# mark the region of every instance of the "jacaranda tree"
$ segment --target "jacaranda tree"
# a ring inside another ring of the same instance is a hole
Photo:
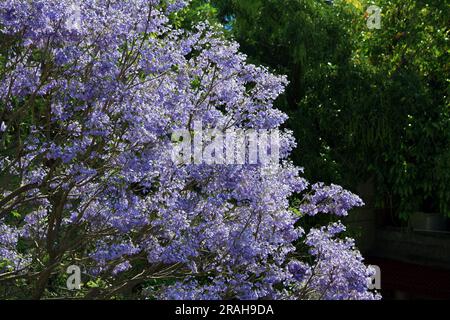
[[[336,185],[308,184],[287,158],[295,144],[289,131],[281,132],[280,164],[215,165],[211,164],[180,164],[173,161],[172,132],[182,129],[193,131],[193,123],[200,120],[205,128],[225,128],[231,124],[236,128],[277,129],[287,117],[271,105],[287,84],[286,78],[270,74],[266,69],[246,63],[246,57],[238,52],[238,46],[203,23],[190,32],[171,27],[169,16],[187,4],[182,1],[136,0],[125,1],[113,0],[5,0],[0,2],[0,142],[0,296],[4,298],[46,298],[51,297],[185,299],[378,299],[378,295],[369,291],[369,280],[374,270],[366,266],[352,239],[339,236],[345,228],[340,222],[305,230],[301,227],[302,216],[322,214],[345,216],[352,207],[363,205],[359,198]],[[73,264],[83,270],[83,284],[80,290],[69,291],[65,288],[66,270]],[[289,199],[295,195],[304,199],[299,207],[291,209]]]

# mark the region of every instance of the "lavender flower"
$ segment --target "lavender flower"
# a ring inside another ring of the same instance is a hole
[[[63,263],[76,259],[84,263],[89,276],[105,284],[98,294],[119,293],[121,288],[116,280],[126,274],[137,284],[149,286],[145,289],[146,297],[166,299],[283,299],[320,297],[328,299],[371,299],[375,296],[367,290],[368,270],[350,240],[339,240],[334,237],[343,227],[338,225],[306,232],[298,226],[300,217],[290,209],[289,199],[294,196],[300,197],[308,185],[301,173],[287,158],[296,141],[288,130],[282,135],[280,152],[283,159],[276,168],[263,168],[259,165],[180,165],[173,163],[170,133],[178,129],[192,130],[193,120],[201,120],[205,127],[226,127],[229,123],[240,129],[278,129],[288,117],[273,107],[273,102],[284,90],[288,79],[270,73],[267,69],[249,64],[236,43],[228,41],[204,22],[191,32],[176,29],[169,24],[169,13],[181,9],[186,1],[132,0],[77,0],[75,25],[65,22],[74,20],[73,2],[68,0],[9,0],[0,2],[0,34],[16,41],[6,41],[3,52],[8,52],[6,70],[0,77],[0,105],[7,105],[8,126],[20,126],[27,146],[18,152],[1,155],[0,171],[14,178],[8,183],[0,185],[1,214],[0,219],[0,262],[7,261],[7,268],[0,270],[0,276],[9,269],[37,275],[30,294],[37,299],[45,296],[50,274],[64,274]],[[326,187],[318,183],[303,201],[302,211],[309,214],[322,212],[344,216],[352,207],[363,205],[359,198],[337,186]],[[317,259],[312,266],[293,258],[297,255],[295,244],[300,242],[311,248],[310,255]],[[8,148],[15,148],[22,143],[7,140]],[[27,113],[32,124],[22,123],[23,113]],[[20,218],[10,218],[13,211],[20,212]],[[300,295],[306,285],[310,295]],[[165,280],[152,285],[153,278]]]
[[[324,213],[333,214],[339,216],[347,216],[350,209],[354,207],[358,207],[364,205],[363,201],[357,196],[339,186],[333,184],[330,186],[326,186],[322,183],[317,183],[312,186],[312,190],[310,194],[306,195],[305,202],[300,206],[300,210],[304,213],[313,216],[319,213]]]

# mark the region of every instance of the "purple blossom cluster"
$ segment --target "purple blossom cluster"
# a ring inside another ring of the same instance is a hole
[[[309,269],[302,271],[303,275],[302,284],[300,287],[304,288],[304,283],[308,284],[306,289],[310,295],[319,299],[336,300],[371,299],[380,297],[367,291],[367,284],[361,279],[371,279],[374,275],[374,269],[370,267],[368,269],[363,263],[363,259],[361,255],[355,248],[354,240],[350,238],[340,239],[335,236],[346,230],[344,226],[340,222],[318,229],[312,229],[307,236],[305,242],[310,248],[310,253],[315,259],[315,263]],[[327,291],[323,288],[330,288]]]
[[[0,223],[0,274],[5,273],[11,271],[11,267],[18,269],[22,268],[29,263],[27,257],[18,252],[17,249],[18,240],[20,235],[19,230],[16,228]]]
[[[165,299],[315,299],[373,299],[378,297],[367,290],[371,273],[350,239],[338,240],[337,235],[343,226],[336,225],[307,232],[298,226],[301,219],[290,207],[289,199],[302,194],[309,186],[298,169],[287,158],[295,143],[290,131],[284,131],[280,151],[283,158],[278,165],[180,165],[172,161],[171,131],[182,129],[192,130],[194,121],[199,119],[206,128],[278,129],[287,116],[273,107],[273,102],[284,90],[287,78],[270,74],[267,69],[246,63],[246,56],[238,52],[238,44],[228,41],[205,23],[190,32],[172,28],[167,14],[184,7],[185,1],[132,0],[128,1],[108,0],[6,0],[0,2],[1,61],[6,61],[0,68],[1,137],[23,134],[23,144],[1,145],[2,151],[14,147],[16,152],[1,152],[0,173],[12,181],[0,184],[0,267],[0,284],[32,274],[36,282],[32,294],[35,298],[45,297],[50,275],[65,272],[59,267],[69,261],[80,261],[90,277],[107,283],[104,288],[86,289],[86,297],[119,295],[131,285],[146,285],[145,296]],[[363,204],[358,197],[339,187],[315,184],[312,194],[305,196],[301,210],[309,214],[321,212],[344,215],[353,207]],[[315,261],[311,264],[298,260],[295,244],[300,241],[308,246]],[[67,22],[73,21],[74,4],[78,15],[75,26]]]
[[[300,209],[302,213],[312,216],[322,213],[333,214],[340,217],[348,215],[348,211],[352,208],[364,205],[363,201],[357,196],[337,185],[326,186],[322,183],[316,183],[311,187],[311,191],[304,197],[304,203],[301,204]]]

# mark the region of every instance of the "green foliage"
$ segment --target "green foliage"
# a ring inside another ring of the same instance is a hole
[[[207,21],[212,25],[218,25],[217,13],[217,9],[207,0],[191,0],[190,5],[180,11],[173,13],[170,17],[172,23],[175,27],[180,28],[187,30],[190,30],[199,23]]]
[[[251,61],[264,64],[278,73],[288,75],[290,84],[284,97],[278,101],[278,106],[291,116],[287,126],[293,130],[300,145],[293,155],[293,160],[304,167],[308,178],[327,182],[334,181],[354,190],[359,182],[373,178],[376,184],[379,207],[394,209],[404,219],[413,211],[439,211],[450,216],[450,137],[449,70],[448,27],[449,5],[444,1],[424,1],[380,0],[375,3],[382,8],[382,29],[367,29],[365,10],[372,1],[334,1],[332,5],[320,0],[213,0],[222,22],[232,27],[233,34]]]
[[[307,177],[327,181],[341,181],[339,164],[331,157],[328,143],[321,126],[335,117],[330,111],[328,104],[337,110],[344,109],[334,102],[333,96],[341,90],[340,86],[347,84],[338,68],[343,68],[349,65],[353,47],[351,34],[346,28],[351,24],[352,8],[346,5],[338,8],[328,5],[324,2],[315,0],[261,1],[246,0],[242,1],[215,1],[224,17],[234,15],[236,18],[233,24],[234,35],[241,45],[243,51],[247,53],[254,62],[265,64],[278,73],[287,75],[290,82],[286,95],[278,101],[278,106],[286,112],[290,118],[287,125],[293,130],[300,146],[293,155],[294,162],[305,166]],[[332,77],[342,77],[337,80]]]
[[[449,73],[448,41],[449,31],[447,18],[449,13],[449,6],[443,1],[385,1],[378,2],[383,10],[382,28],[373,32],[364,32],[357,57],[366,63],[366,68],[372,72],[375,78],[376,91],[371,96],[378,95],[377,102],[372,107],[378,107],[379,111],[373,118],[382,120],[386,124],[382,127],[388,136],[386,141],[374,141],[370,147],[377,152],[377,158],[370,164],[377,179],[379,189],[399,203],[398,208],[401,217],[406,218],[411,211],[439,211],[450,216],[450,106],[448,97]]]

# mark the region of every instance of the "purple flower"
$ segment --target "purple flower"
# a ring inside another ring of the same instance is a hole
[[[356,207],[364,205],[363,201],[357,196],[337,185],[326,186],[322,183],[317,183],[312,186],[311,193],[305,196],[304,202],[300,207],[300,211],[306,214],[313,216],[319,213],[325,213],[334,214],[338,216],[347,216],[350,209]]]
[[[0,156],[0,170],[13,178],[10,183],[0,183],[0,199],[8,214],[18,213],[0,221],[0,265],[6,264],[0,274],[10,271],[40,273],[45,266],[53,273],[64,273],[63,264],[74,259],[84,262],[91,276],[99,279],[106,291],[116,289],[118,278],[128,276],[145,288],[145,297],[167,299],[292,299],[296,298],[367,299],[376,297],[367,288],[368,269],[350,239],[340,240],[335,236],[345,229],[341,223],[306,233],[301,227],[301,217],[290,209],[290,198],[301,196],[309,184],[288,158],[296,143],[291,131],[280,133],[280,163],[269,167],[261,165],[179,165],[173,162],[171,133],[178,129],[193,130],[193,120],[202,120],[205,127],[223,128],[231,124],[238,129],[279,129],[288,116],[273,106],[275,100],[285,89],[287,77],[273,75],[265,68],[249,64],[236,43],[228,40],[206,23],[199,24],[193,31],[179,30],[170,25],[169,14],[186,6],[187,1],[131,0],[80,0],[75,4],[68,0],[9,0],[0,2],[1,34],[19,41],[6,41],[3,52],[10,52],[4,74],[0,79],[0,104],[8,106],[10,128],[20,127],[26,145],[22,151]],[[363,205],[358,197],[338,186],[316,184],[302,202],[301,212],[313,215],[321,212],[345,216],[352,207]],[[311,249],[308,257],[302,260],[296,247],[298,243]],[[5,132],[6,126],[2,121],[0,131]],[[17,147],[7,139],[11,150]],[[23,122],[25,114],[31,123]]]

